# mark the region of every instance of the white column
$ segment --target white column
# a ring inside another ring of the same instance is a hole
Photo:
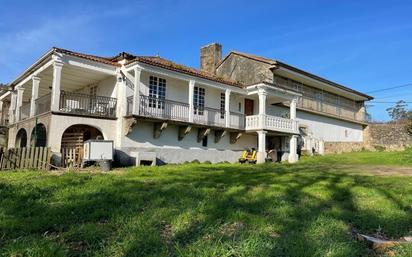
[[[60,107],[60,102],[61,82],[61,73],[63,65],[63,63],[61,62],[57,62],[57,61],[53,63],[53,80],[52,84],[51,103],[51,111],[59,111]]]
[[[36,112],[36,107],[35,102],[38,98],[39,90],[40,78],[35,76],[33,76],[32,79],[32,89],[31,96],[30,113],[30,117],[34,117]]]
[[[325,154],[324,145],[324,141],[323,140],[319,140],[319,153],[320,155],[324,155]]]
[[[4,101],[0,100],[0,111],[1,115],[0,117],[1,121],[0,119],[0,124],[3,125],[4,123],[4,119],[3,106],[3,102]]]
[[[266,108],[266,104],[267,92],[263,89],[259,89],[258,93],[259,101],[259,128],[264,129],[265,122]]]
[[[257,131],[258,137],[258,146],[257,159],[257,163],[263,163],[265,162],[266,154],[266,135],[267,131],[263,131]]]
[[[267,92],[263,89],[259,89],[258,93],[259,99],[259,115],[265,115],[266,113],[266,104]]]
[[[20,121],[21,117],[21,109],[20,111],[23,101],[24,88],[21,87],[17,89],[17,95],[16,108],[15,113],[16,113],[15,117],[15,121]]]
[[[11,99],[9,113],[9,123],[12,124],[15,122],[15,112],[17,96],[17,92],[16,91],[12,91],[11,94]]]
[[[140,97],[140,87],[141,73],[141,69],[137,68],[134,68],[134,85],[133,104],[133,109],[132,114],[137,115],[139,115]]]
[[[189,122],[193,122],[194,118],[194,90],[195,82],[194,80],[190,80],[189,83],[189,97],[188,101],[189,105]]]
[[[231,91],[230,89],[226,89],[225,92],[225,123],[226,127],[230,127],[230,97]]]
[[[295,99],[291,100],[290,107],[290,119],[294,119],[292,120],[296,119],[296,109],[297,101],[298,100]]]
[[[127,105],[126,82],[123,78],[122,74],[119,72],[117,75],[117,82],[116,86],[117,96],[117,107],[116,114],[117,118],[116,123],[117,123],[116,128],[116,137],[115,144],[116,148],[120,148],[123,146],[124,134],[124,121],[123,117],[126,115],[127,111]]]
[[[288,161],[290,163],[294,163],[298,161],[297,150],[297,137],[296,135],[292,135],[290,138],[289,148],[289,152]]]

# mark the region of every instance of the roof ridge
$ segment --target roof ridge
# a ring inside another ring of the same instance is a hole
[[[163,68],[175,71],[184,73],[195,76],[225,84],[241,88],[244,86],[240,82],[234,81],[234,80],[218,76],[187,65],[177,63],[165,58],[156,56],[151,56],[147,57],[141,56],[137,56],[136,58],[125,63],[127,65],[137,61]]]

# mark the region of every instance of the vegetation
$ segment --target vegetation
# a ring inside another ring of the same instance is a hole
[[[296,165],[278,164],[255,165],[223,164],[196,164],[174,165],[117,170],[109,173],[73,173],[57,174],[34,171],[0,172],[0,255],[5,256],[346,256],[377,256],[365,243],[356,241],[350,233],[352,227],[366,234],[382,233],[391,238],[398,238],[412,233],[412,176],[372,176],[367,167],[395,169],[400,167],[386,165],[411,165],[412,150],[401,153],[354,153],[331,156],[306,158]],[[406,245],[391,250],[399,256],[412,256],[412,246]]]
[[[407,118],[408,117],[407,104],[405,101],[401,100],[397,102],[396,102],[395,106],[386,109],[386,110],[393,121],[403,120]]]

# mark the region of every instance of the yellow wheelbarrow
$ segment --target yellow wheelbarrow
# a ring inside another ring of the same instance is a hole
[[[249,163],[256,164],[257,161],[256,156],[257,153],[256,150],[249,151],[245,150],[242,155],[239,159],[239,162],[243,164],[244,163],[248,162]]]

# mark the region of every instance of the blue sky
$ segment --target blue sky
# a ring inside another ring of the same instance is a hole
[[[7,84],[44,53],[53,46],[104,56],[111,56],[124,50],[138,55],[152,55],[157,54],[183,64],[199,67],[199,47],[211,42],[221,42],[225,53],[231,50],[237,50],[277,59],[363,92],[367,92],[398,85],[412,83],[412,18],[412,1],[406,1],[256,1],[63,1],[18,1],[1,0],[0,7],[0,81]],[[394,101],[401,100],[412,101],[412,86],[372,94],[379,101]],[[385,109],[392,104],[373,104],[370,110],[374,119],[379,120],[388,119]]]

